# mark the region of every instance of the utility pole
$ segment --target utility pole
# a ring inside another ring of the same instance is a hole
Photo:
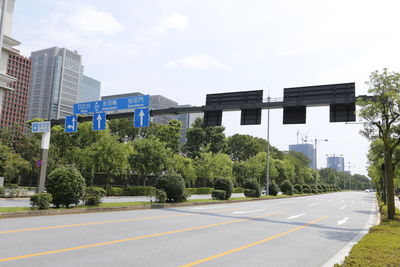
[[[314,159],[314,165],[316,171],[317,169],[317,144],[323,141],[326,142],[329,140],[327,139],[314,139],[315,148]]]

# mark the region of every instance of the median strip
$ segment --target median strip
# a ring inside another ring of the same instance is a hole
[[[141,236],[111,241],[80,246],[50,251],[37,253],[18,256],[0,259],[0,262],[4,262],[14,260],[39,256],[71,251],[87,248],[113,244],[142,239],[161,236],[164,236],[177,233],[208,228],[223,225],[253,220],[271,216],[281,214],[284,212],[275,212],[277,213],[272,213],[260,216],[253,217],[249,218],[232,220],[218,223],[188,228],[160,233]]]
[[[327,216],[322,216],[322,217],[303,225],[292,229],[288,231],[260,240],[256,242],[252,243],[221,253],[193,262],[188,264],[182,265],[179,267],[187,267],[192,266],[212,260],[230,254],[249,248],[269,241],[282,236],[301,229],[325,219],[329,217]]]

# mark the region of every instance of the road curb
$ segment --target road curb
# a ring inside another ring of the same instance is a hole
[[[331,258],[325,263],[321,266],[324,267],[331,267],[335,265],[336,264],[341,264],[344,262],[345,258],[350,252],[353,246],[358,243],[359,240],[364,236],[369,233],[369,229],[374,226],[380,224],[380,217],[381,219],[379,208],[378,199],[374,204],[375,207],[370,209],[372,210],[375,208],[377,212],[376,214],[370,214],[370,215],[367,222],[359,233],[340,250]]]
[[[204,202],[187,203],[187,202],[171,204],[169,203],[165,203],[161,204],[155,203],[147,205],[132,206],[112,207],[104,207],[82,208],[61,209],[47,210],[38,210],[15,212],[0,212],[0,219],[13,218],[27,217],[38,216],[51,216],[56,215],[77,214],[88,213],[107,212],[122,211],[133,210],[156,209],[182,207],[204,205],[212,205],[228,203],[234,203],[255,201],[272,200],[276,199],[295,198],[319,195],[330,194],[328,193],[321,194],[317,194],[296,196],[279,196],[272,198],[243,199],[237,200],[227,200]]]

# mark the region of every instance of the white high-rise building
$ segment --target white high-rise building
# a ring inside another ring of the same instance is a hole
[[[28,119],[38,118],[53,119],[63,118],[73,114],[73,104],[77,103],[79,93],[81,78],[83,70],[82,61],[82,56],[76,51],[72,51],[65,48],[52,47],[47,49],[31,52],[32,68],[32,81],[30,90],[28,110]]]
[[[15,78],[7,74],[6,75],[7,70],[8,58],[9,55],[15,55],[20,53],[13,47],[20,45],[20,42],[16,40],[11,37],[12,22],[15,0],[0,0],[0,6],[1,10],[0,17],[0,42],[1,46],[0,61],[0,115],[1,111],[3,100],[5,90],[14,90],[8,84],[17,80]]]

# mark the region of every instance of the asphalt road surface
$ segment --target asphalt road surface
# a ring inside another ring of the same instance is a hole
[[[183,266],[322,266],[330,260],[364,232],[376,218],[376,208],[375,193],[353,192],[341,192],[297,198],[269,200],[165,209],[161,209],[36,217],[31,217],[0,220],[0,266]]]

